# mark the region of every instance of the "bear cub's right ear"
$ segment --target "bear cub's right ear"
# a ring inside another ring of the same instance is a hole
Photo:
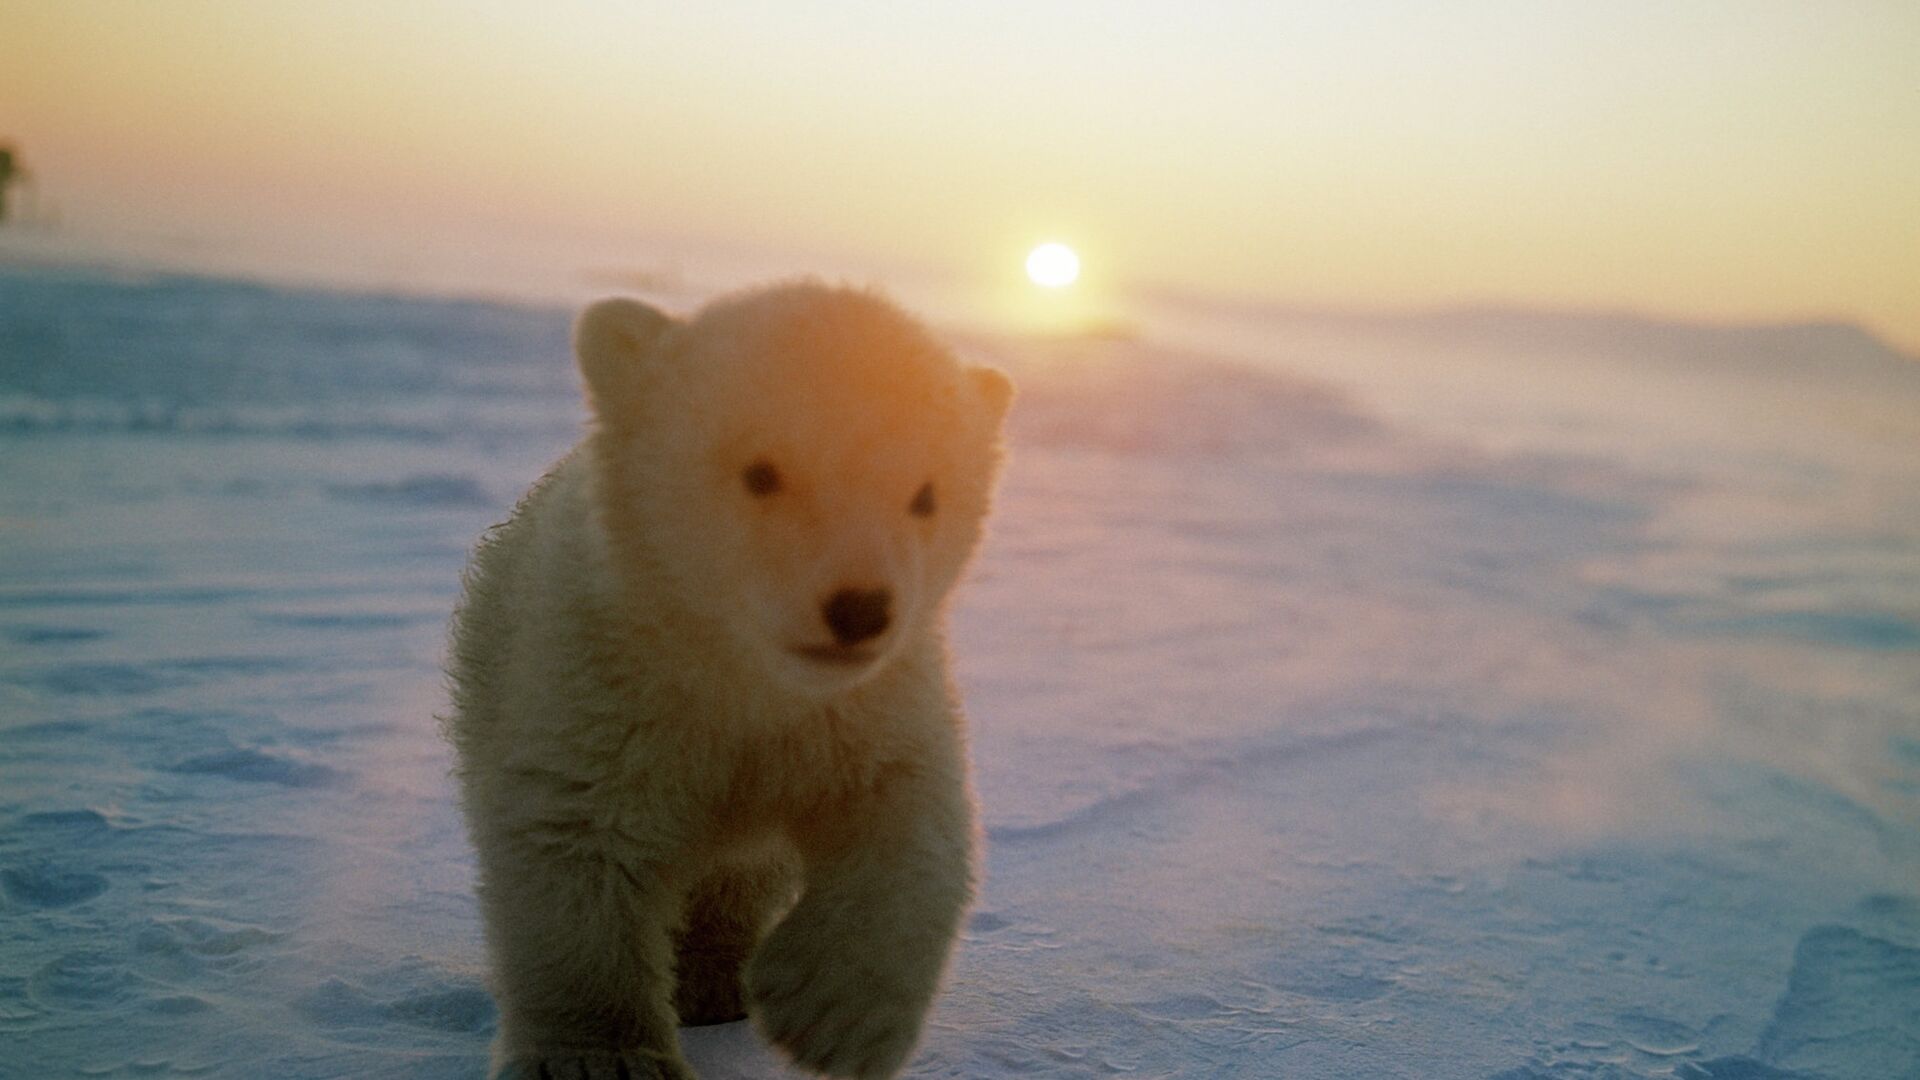
[[[577,361],[596,415],[603,418],[627,415],[639,396],[647,354],[673,322],[669,316],[637,300],[611,297],[597,302],[585,309],[575,324],[574,342]]]

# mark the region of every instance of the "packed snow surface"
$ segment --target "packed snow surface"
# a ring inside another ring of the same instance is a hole
[[[987,836],[986,885],[912,1073],[948,1077],[1624,1078],[1920,1078],[1920,365],[1845,327],[1718,328],[1491,312],[1387,320],[1165,302],[1133,340],[1029,340],[954,329],[956,346],[1018,379],[1008,472],[989,540],[953,614]],[[578,434],[582,418],[562,310],[91,272],[0,268],[0,1076],[479,1077],[495,1018],[438,713],[444,629],[467,548]],[[744,1024],[687,1032],[688,1057],[710,1078],[781,1075]]]

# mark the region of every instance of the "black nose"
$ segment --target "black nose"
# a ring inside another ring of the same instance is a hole
[[[833,594],[823,605],[823,618],[831,630],[837,643],[843,646],[851,646],[868,640],[884,632],[890,623],[890,592],[885,589],[866,590],[842,589]]]

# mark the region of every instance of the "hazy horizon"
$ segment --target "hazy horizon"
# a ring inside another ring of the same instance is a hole
[[[1107,292],[1096,311],[1080,297],[1036,298],[1028,311],[1008,310],[1009,293],[920,268],[863,266],[855,262],[807,261],[791,254],[722,252],[700,259],[674,258],[542,267],[535,274],[466,273],[418,259],[400,264],[378,258],[329,264],[299,263],[297,246],[277,251],[254,244],[227,249],[203,239],[75,234],[43,230],[0,232],[0,267],[88,274],[180,275],[298,290],[343,291],[518,305],[575,307],[595,297],[614,294],[645,295],[672,311],[689,312],[716,295],[776,279],[807,277],[880,288],[949,330],[1053,336],[1146,337],[1193,342],[1183,331],[1206,325],[1210,339],[1230,325],[1247,345],[1256,344],[1260,329],[1472,338],[1493,332],[1546,333],[1562,348],[1597,332],[1628,344],[1639,334],[1671,335],[1682,344],[1690,333],[1777,336],[1781,345],[1802,331],[1857,333],[1871,351],[1920,365],[1920,349],[1889,338],[1867,322],[1843,317],[1727,318],[1618,306],[1551,305],[1495,300],[1391,306],[1297,300],[1153,283]],[[1064,318],[1045,318],[1050,303]],[[1823,359],[1809,351],[1800,359]]]
[[[295,275],[319,282],[475,287],[541,294],[642,280],[720,288],[759,276],[811,271],[966,297],[959,304],[1019,321],[1123,318],[1128,300],[1154,289],[1313,308],[1403,312],[1474,307],[1627,312],[1708,324],[1855,322],[1910,355],[1920,349],[1920,98],[1905,91],[1920,50],[1920,10],[1908,6],[1703,3],[1582,8],[1489,2],[1442,10],[1402,3],[1176,6],[1067,4],[914,12],[869,5],[632,10],[593,6],[281,5],[213,0],[153,7],[0,3],[16,40],[35,43],[0,70],[0,141],[12,141],[35,182],[26,202],[42,224],[0,231],[10,246],[55,241],[200,270]],[[1044,238],[1079,248],[1087,276],[1064,294],[1043,297],[1018,278],[1021,253]]]

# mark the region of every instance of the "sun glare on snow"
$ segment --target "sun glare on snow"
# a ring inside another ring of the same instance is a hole
[[[1062,288],[1074,282],[1079,277],[1080,261],[1076,253],[1064,244],[1050,241],[1035,247],[1029,254],[1026,261],[1026,271],[1033,282],[1046,288]]]

